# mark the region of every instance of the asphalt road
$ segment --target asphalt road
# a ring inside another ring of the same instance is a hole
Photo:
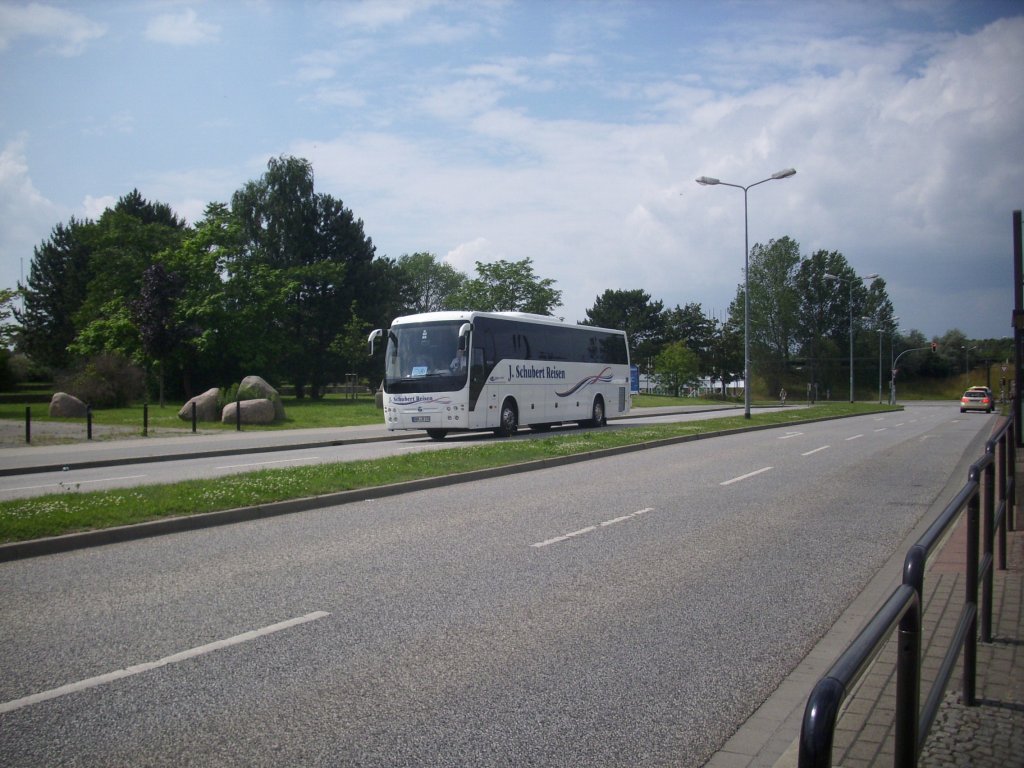
[[[920,518],[931,512],[965,449],[976,453],[993,420],[944,405],[708,440],[465,485],[0,565],[0,764],[21,765],[612,766],[701,766],[825,632]]]

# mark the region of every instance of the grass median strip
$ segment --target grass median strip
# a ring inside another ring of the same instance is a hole
[[[102,491],[80,492],[72,482],[63,493],[0,503],[0,543],[23,541],[75,532],[144,522],[166,517],[191,515],[378,486],[625,446],[684,436],[692,436],[756,426],[782,425],[889,410],[877,405],[838,403],[771,413],[754,413],[749,421],[741,415],[707,420],[598,430],[574,430],[533,440],[513,440],[367,460],[255,471],[211,479]]]

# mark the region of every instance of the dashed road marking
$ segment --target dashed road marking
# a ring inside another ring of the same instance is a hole
[[[3,703],[0,703],[0,714],[9,712],[45,701],[110,683],[117,680],[190,659],[245,642],[305,623],[329,616],[328,612],[318,611],[197,647],[156,660],[131,666],[115,671]]]
[[[539,542],[529,545],[534,548],[542,548],[599,530],[601,528],[617,524],[628,521],[652,511],[654,508],[645,508],[632,513],[607,520],[597,524],[593,525]]]

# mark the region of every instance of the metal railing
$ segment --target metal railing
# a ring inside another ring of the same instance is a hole
[[[905,556],[902,583],[811,692],[806,705],[799,742],[799,768],[827,768],[831,766],[834,734],[842,704],[893,634],[897,632],[894,766],[901,768],[916,766],[923,744],[931,728],[962,649],[963,653],[962,701],[965,705],[976,706],[977,639],[991,643],[993,566],[997,554],[999,570],[1006,570],[1006,530],[1014,530],[1016,441],[1013,419],[1007,419],[986,444],[984,456],[970,466],[967,483]],[[964,605],[950,646],[946,651],[936,678],[921,707],[922,633],[924,614],[924,578],[927,559],[966,513],[967,553]]]

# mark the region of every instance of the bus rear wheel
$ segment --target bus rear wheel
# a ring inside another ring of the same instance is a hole
[[[595,428],[604,426],[607,423],[603,399],[601,396],[597,396],[594,400],[592,408],[592,416],[588,425]]]
[[[509,437],[515,434],[518,428],[518,416],[515,402],[510,397],[503,402],[500,413],[499,420],[499,425],[495,432],[498,437]]]
[[[427,434],[431,439],[436,440],[440,440],[444,439],[447,434],[447,430],[441,429],[426,429]]]

